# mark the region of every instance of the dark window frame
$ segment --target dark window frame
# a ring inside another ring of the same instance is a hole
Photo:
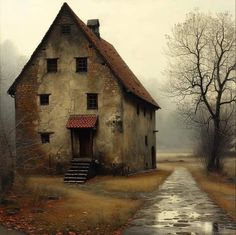
[[[58,72],[58,58],[47,58],[47,72],[50,73],[54,73]]]
[[[64,35],[70,35],[71,33],[71,25],[67,24],[62,24],[61,27],[61,34]]]
[[[139,104],[137,104],[136,108],[136,112],[138,116],[140,113],[140,108]]]
[[[37,95],[39,96],[39,103],[41,106],[45,106],[49,105],[49,96],[52,94],[41,94]]]
[[[90,110],[94,110],[98,109],[98,94],[96,93],[87,93],[87,109]]]
[[[146,107],[144,105],[143,110],[143,115],[146,116]]]
[[[50,134],[52,133],[43,132],[45,133],[40,133],[41,141],[42,144],[45,144],[50,143]]]
[[[145,135],[145,146],[148,146],[148,137],[149,136]]]
[[[79,73],[87,72],[88,70],[88,57],[77,57],[75,58],[76,60],[76,72]]]

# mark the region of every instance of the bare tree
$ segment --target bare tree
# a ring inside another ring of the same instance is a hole
[[[188,14],[184,22],[175,25],[171,35],[167,36],[168,53],[170,60],[170,64],[168,69],[169,85],[169,92],[177,98],[179,108],[188,120],[198,123],[207,130],[209,130],[212,146],[210,150],[207,166],[207,170],[220,170],[220,165],[221,149],[225,140],[223,140],[229,129],[233,114],[235,112],[236,94],[235,90],[236,78],[235,74],[236,68],[236,64],[235,57],[236,49],[235,28],[232,16],[227,13],[222,13],[214,16],[196,11]]]

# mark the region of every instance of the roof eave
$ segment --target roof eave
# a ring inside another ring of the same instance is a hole
[[[153,102],[151,102],[148,100],[147,100],[133,92],[128,89],[126,89],[126,92],[129,93],[133,94],[133,95],[147,103],[155,108],[155,110],[161,109],[161,108],[154,100],[153,98]]]

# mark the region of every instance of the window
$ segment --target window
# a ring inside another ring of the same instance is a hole
[[[49,95],[51,94],[41,94],[39,95],[40,99],[40,105],[49,105]]]
[[[76,59],[76,72],[87,72],[87,57],[79,57],[77,58]]]
[[[87,109],[98,109],[98,103],[97,94],[93,93],[89,93],[91,94],[87,94]]]
[[[152,120],[152,116],[153,114],[152,110],[150,110],[150,120]]]
[[[48,133],[42,133],[40,134],[41,136],[41,140],[42,144],[50,143],[50,134]]]
[[[148,138],[146,134],[145,139],[145,145],[148,146]]]
[[[143,113],[145,117],[146,115],[146,107],[143,107]]]
[[[57,60],[59,59],[55,58],[52,58],[54,59],[47,59],[47,72],[57,72]]]
[[[136,112],[137,110],[137,114],[138,116],[140,112],[140,108],[138,103],[137,105],[137,109]]]
[[[71,34],[71,27],[72,26],[68,25],[64,24],[66,25],[61,25],[61,33],[65,35]]]

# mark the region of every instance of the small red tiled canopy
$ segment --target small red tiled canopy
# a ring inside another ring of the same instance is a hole
[[[97,115],[73,115],[71,116],[70,116],[66,125],[66,127],[70,129],[73,128],[94,128],[97,122]]]

